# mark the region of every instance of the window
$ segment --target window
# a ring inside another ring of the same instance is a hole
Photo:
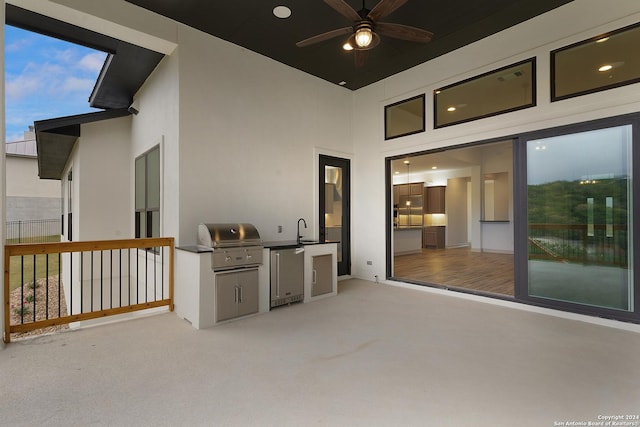
[[[513,111],[535,106],[535,59],[528,60],[505,67],[434,91],[434,122],[436,128],[447,126]]]
[[[519,223],[520,247],[525,250],[519,251],[522,270],[527,272],[518,283],[524,298],[551,306],[619,318],[637,318],[635,311],[633,225],[637,218],[634,214],[633,143],[633,124],[621,119],[612,120],[600,125],[586,124],[570,128],[561,133],[539,132],[527,137],[519,149],[523,150],[526,157],[526,189],[518,193],[526,196],[526,224]]]
[[[135,238],[156,237],[160,237],[160,146],[158,145],[135,159]]]
[[[66,187],[67,185],[67,223],[68,221],[67,230],[67,235],[66,237],[68,241],[73,241],[72,230],[72,202],[73,196],[72,198],[73,191],[72,178],[73,174],[71,169],[68,173],[67,178]]]
[[[425,131],[425,95],[423,94],[418,96],[385,106],[385,140],[413,134]]]
[[[637,47],[640,43],[640,24],[625,28],[562,48],[551,52],[552,92],[551,96],[554,101],[600,91],[633,83],[640,82],[640,57],[637,53]]]

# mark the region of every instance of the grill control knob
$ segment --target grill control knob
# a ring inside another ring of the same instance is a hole
[[[230,262],[232,258],[232,257],[227,255],[225,258],[226,263],[227,262]]]

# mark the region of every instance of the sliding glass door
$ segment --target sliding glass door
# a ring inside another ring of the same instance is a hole
[[[581,305],[589,312],[610,311],[634,312],[633,241],[633,173],[632,156],[633,125],[627,124],[576,132],[526,139],[522,147],[526,158],[526,212],[526,241],[526,278],[520,286],[526,299],[569,305]]]

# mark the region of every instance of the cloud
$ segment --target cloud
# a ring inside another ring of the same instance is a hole
[[[8,43],[5,47],[5,52],[8,53],[19,52],[25,49],[27,49],[33,45],[33,41],[30,39],[26,38],[22,38],[16,40],[11,43]]]
[[[79,68],[88,71],[92,73],[98,73],[101,69],[104,63],[107,54],[100,52],[96,52],[88,54],[81,58],[78,64]]]
[[[60,63],[67,64],[71,64],[74,62],[76,55],[76,49],[72,48],[61,50],[59,49],[54,51],[52,58],[55,62]]]
[[[9,26],[5,26],[5,130],[7,139],[12,140],[22,133],[34,121],[77,114],[92,111],[87,102],[107,54]]]
[[[79,78],[74,76],[71,76],[66,78],[60,89],[64,92],[75,92],[79,91],[84,92],[91,92],[95,84],[95,80],[83,78]]]
[[[24,74],[13,78],[7,77],[5,93],[8,100],[18,100],[23,99],[39,91],[43,85],[41,81],[37,76]]]

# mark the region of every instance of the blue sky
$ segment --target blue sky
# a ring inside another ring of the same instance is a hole
[[[5,77],[6,141],[9,142],[23,139],[23,133],[35,121],[84,113],[98,110],[89,107],[88,99],[107,54],[84,47],[9,26],[5,26]]]

